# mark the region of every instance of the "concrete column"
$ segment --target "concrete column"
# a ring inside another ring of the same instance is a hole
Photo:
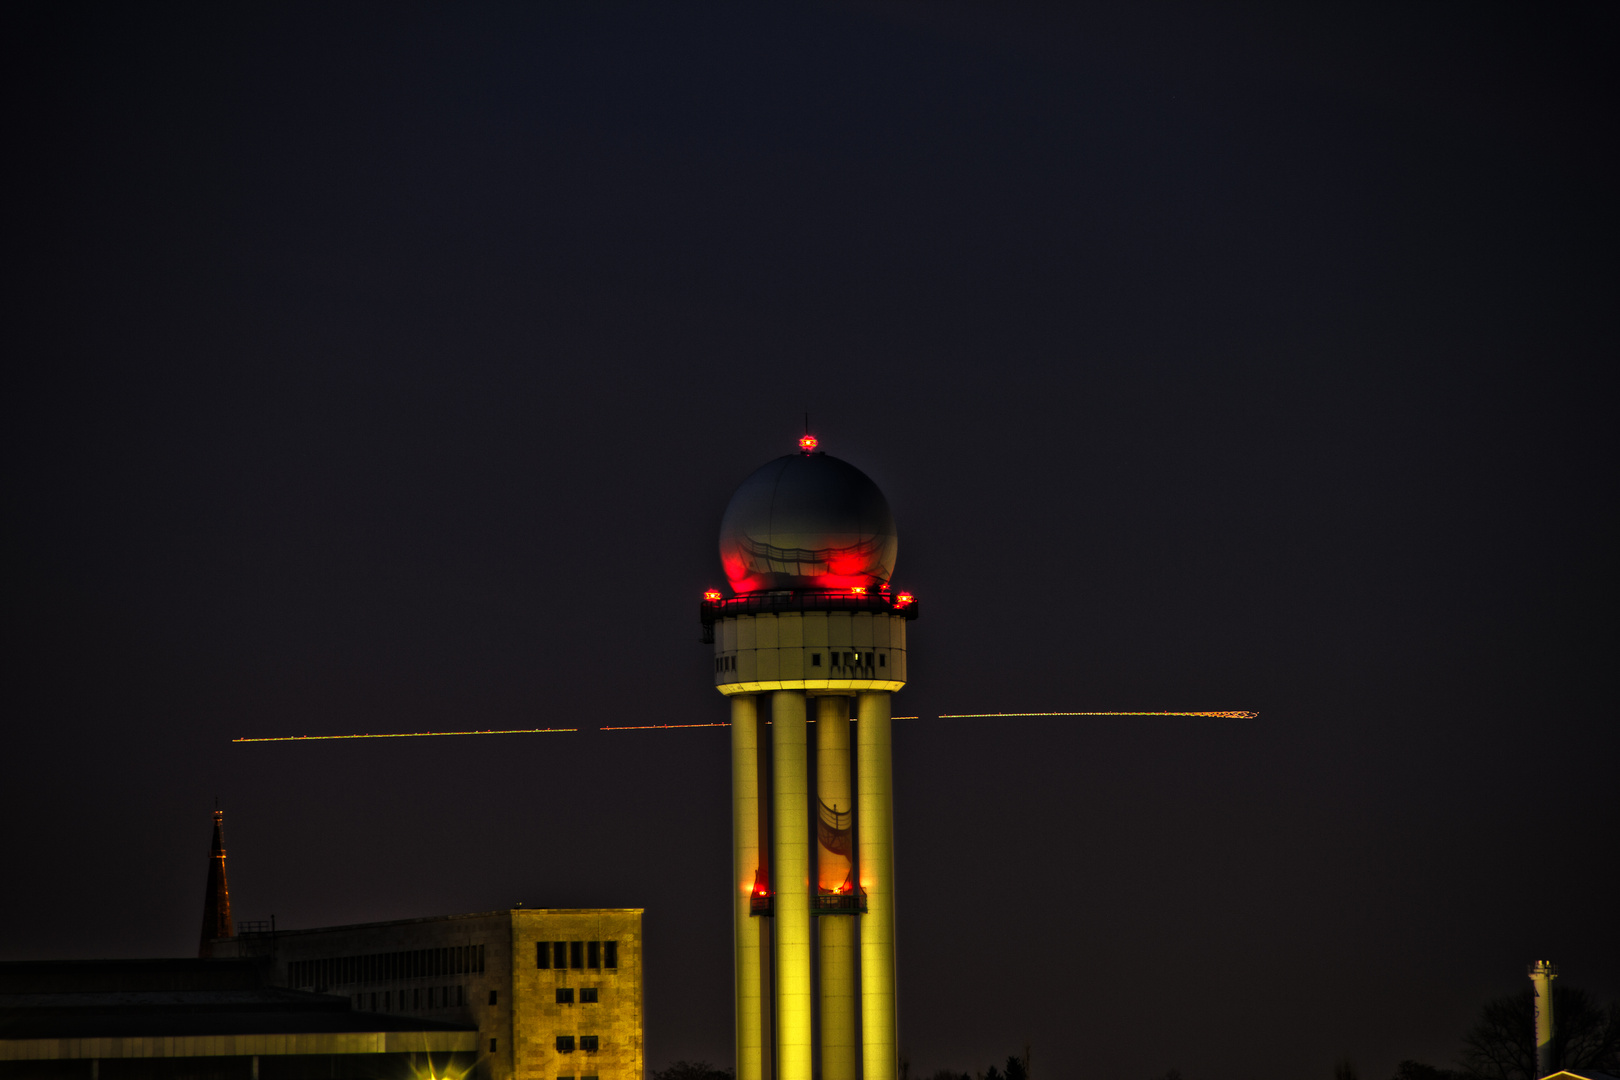
[[[811,924],[811,853],[806,701],[803,691],[788,690],[772,692],[772,883],[774,891],[776,1061],[779,1080],[812,1080],[813,1054]]]
[[[758,764],[758,699],[751,695],[731,696],[732,783],[733,787],[735,1022],[736,1080],[767,1080],[764,1063],[761,931],[767,920],[751,916],[751,898],[760,862],[760,798]]]
[[[819,960],[821,1080],[857,1080],[855,1006],[855,947],[857,915],[824,915],[818,920]],[[818,798],[823,807],[848,814],[853,806],[849,748],[850,744],[849,699],[842,697],[818,697],[816,738]],[[838,852],[818,842],[818,893],[837,893],[851,880],[853,851]]]
[[[861,1003],[864,1080],[899,1080],[897,1019],[891,720],[890,695],[886,692],[865,692],[857,695],[857,799],[860,877],[867,894],[868,912],[861,917]]]
[[[1553,1059],[1554,1018],[1551,985],[1557,974],[1554,964],[1547,961],[1537,961],[1530,965],[1528,973],[1532,981],[1536,1051],[1536,1078],[1550,1076],[1556,1069]]]

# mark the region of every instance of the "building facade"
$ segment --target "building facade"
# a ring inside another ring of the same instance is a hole
[[[643,1080],[644,1048],[641,909],[516,909],[315,929],[240,932],[235,939],[213,942],[213,956],[261,956],[269,962],[273,985],[348,997],[357,1010],[468,1025],[478,1030],[478,1075],[493,1080]]]

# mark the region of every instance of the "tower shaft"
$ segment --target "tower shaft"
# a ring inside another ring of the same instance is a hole
[[[779,690],[772,692],[772,884],[774,888],[776,1074],[779,1080],[812,1080],[813,1058],[812,950],[811,945],[811,867],[806,696],[801,690]]]
[[[736,1080],[766,1080],[766,1052],[764,1036],[764,996],[762,935],[768,932],[769,920],[752,917],[752,899],[756,887],[764,884],[760,826],[762,808],[759,769],[758,699],[750,694],[731,697],[731,718],[733,813]]]
[[[853,794],[851,781],[849,699],[841,696],[818,697],[816,730],[818,819],[818,895],[854,895]],[[829,914],[818,920],[821,1080],[857,1080],[857,1064],[855,988],[857,914]]]
[[[864,1080],[898,1080],[899,1064],[897,1024],[891,716],[889,692],[863,692],[857,696],[857,744],[858,856],[861,883],[866,892],[867,912],[860,918],[861,962],[860,978]]]

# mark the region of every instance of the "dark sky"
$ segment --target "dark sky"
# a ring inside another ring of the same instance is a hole
[[[183,955],[195,948],[213,797],[226,807],[235,913],[297,927],[529,905],[646,907],[648,1061],[731,1060],[728,751],[723,729],[614,735],[599,725],[723,721],[696,615],[701,590],[722,582],[714,539],[728,494],[753,467],[791,450],[807,409],[826,450],[863,468],[888,494],[902,533],[896,582],[922,598],[896,741],[902,1043],[917,1074],[983,1067],[1030,1043],[1039,1075],[1143,1080],[1177,1066],[1189,1080],[1324,1077],[1347,1054],[1374,1080],[1406,1056],[1445,1062],[1481,1001],[1522,987],[1528,960],[1555,959],[1570,983],[1619,997],[1616,627],[1614,13],[1601,5],[1304,5],[1311,13],[1150,3],[1079,16],[1058,5],[482,6],[23,7],[7,15],[7,317],[2,958]],[[574,726],[572,734],[242,747],[236,735]],[[935,720],[940,712],[1253,708],[1261,719]]]

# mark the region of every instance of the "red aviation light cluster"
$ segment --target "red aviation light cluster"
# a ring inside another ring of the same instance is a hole
[[[813,435],[806,433],[798,440],[798,445],[802,452],[808,454],[814,452],[819,445],[819,440]]]
[[[704,592],[703,597],[705,601],[712,602],[718,602],[723,598],[720,590],[716,589],[709,589]]]

